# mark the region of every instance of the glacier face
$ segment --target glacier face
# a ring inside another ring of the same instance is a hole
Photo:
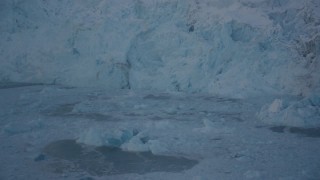
[[[307,95],[319,89],[319,70],[320,37],[319,32],[320,14],[317,10],[320,4],[317,0],[303,1],[277,0],[229,0],[225,1],[213,0],[112,0],[76,1],[14,0],[2,0],[0,4],[0,35],[1,39],[0,48],[1,57],[0,81],[10,81],[52,83],[74,86],[95,86],[111,89],[122,89],[167,91],[200,92],[240,97],[255,94],[267,93],[282,94]]]

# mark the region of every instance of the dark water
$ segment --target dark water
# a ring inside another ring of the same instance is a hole
[[[64,117],[69,118],[67,117],[74,118],[80,118],[89,119],[93,119],[97,121],[117,121],[118,119],[111,116],[112,115],[107,115],[96,113],[73,113],[72,111],[77,103],[72,103],[68,104],[63,104],[59,105],[56,107],[49,109],[43,111],[42,114],[48,116],[53,116]]]
[[[5,89],[16,88],[30,86],[44,85],[45,84],[37,83],[28,83],[12,82],[0,82],[0,89]]]
[[[274,132],[281,133],[287,132],[304,136],[308,137],[319,138],[320,136],[320,128],[303,128],[295,127],[277,126],[272,126],[274,127],[270,127],[269,129]]]
[[[75,140],[59,140],[61,141],[56,141],[49,144],[44,148],[42,156],[49,157],[45,160],[49,162],[50,170],[56,173],[77,172],[86,172],[92,175],[96,176],[111,175],[132,173],[143,174],[153,172],[180,172],[191,168],[196,165],[198,161],[180,157],[168,156],[154,155],[150,152],[126,152],[118,148],[102,146],[103,147],[89,147],[75,142]]]

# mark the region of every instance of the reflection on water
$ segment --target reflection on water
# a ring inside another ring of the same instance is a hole
[[[47,156],[55,159],[50,165],[50,169],[54,172],[58,173],[73,172],[82,172],[84,171],[92,175],[100,176],[105,175],[109,175],[133,173],[143,174],[153,172],[180,172],[191,168],[199,162],[181,157],[168,156],[154,155],[150,152],[126,152],[118,148],[102,146],[104,147],[90,147],[77,143],[73,140],[59,140],[61,141],[56,141],[49,144],[44,148],[43,153]]]

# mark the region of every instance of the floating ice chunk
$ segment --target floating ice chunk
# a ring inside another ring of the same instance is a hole
[[[133,151],[138,152],[149,151],[149,144],[143,140],[144,139],[138,136],[134,136],[134,137],[130,139],[130,141],[121,145],[121,149],[125,151]]]
[[[135,136],[139,133],[136,129],[118,129],[110,131],[107,131],[102,128],[98,127],[92,127],[86,132],[80,135],[79,140],[78,138],[77,142],[87,144],[87,145],[102,146],[120,147],[124,144],[128,142]]]
[[[100,146],[105,145],[104,137],[103,136],[103,132],[101,132],[101,129],[95,128],[90,128],[88,131],[80,135],[80,136],[77,141],[79,143],[81,143],[89,145]]]
[[[202,121],[204,126],[200,128],[194,128],[193,131],[198,132],[200,132],[205,133],[210,132],[212,131],[214,127],[214,123],[208,119],[206,118],[202,119]]]
[[[176,114],[178,110],[178,107],[177,107],[171,106],[173,107],[169,107],[164,110],[166,112],[164,113],[171,114]]]
[[[154,154],[162,154],[167,152],[167,146],[158,140],[154,139],[150,140],[149,136],[142,132],[140,132],[135,129],[117,129],[112,131],[106,132],[103,128],[99,127],[92,127],[86,132],[80,135],[77,141],[79,143],[96,146],[101,146],[118,147],[125,151],[132,151],[139,152],[150,151]]]
[[[255,179],[260,177],[261,175],[262,174],[258,171],[252,170],[248,170],[248,171],[244,173],[244,176],[248,179]]]
[[[36,120],[26,123],[18,122],[14,122],[10,123],[5,126],[4,125],[3,131],[8,134],[13,135],[23,133],[31,132],[43,128],[43,125],[40,120]]]
[[[196,132],[204,133],[209,134],[213,133],[218,134],[228,134],[232,133],[233,129],[233,128],[226,127],[220,122],[215,122],[206,118],[204,118],[203,120],[202,118],[203,126],[203,127],[198,128],[194,128],[193,131]]]
[[[316,127],[320,126],[320,111],[319,96],[314,94],[299,101],[295,101],[285,100],[286,101],[276,99],[274,102],[269,105],[268,104],[262,107],[262,108],[258,114],[259,118],[266,123],[274,125],[280,125],[298,127]]]
[[[210,128],[214,127],[214,123],[208,119],[206,118],[205,118],[202,120],[204,125],[205,125],[206,128]]]
[[[170,124],[170,121],[166,120],[164,121],[162,121],[154,123],[154,127],[158,129],[165,129],[172,128],[174,126],[171,122]]]
[[[163,154],[167,152],[168,150],[167,146],[165,146],[167,145],[163,143],[158,140],[150,140],[148,143],[150,151],[154,154]]]
[[[132,107],[137,110],[138,110],[147,108],[148,106],[144,104],[137,104]]]
[[[278,99],[275,99],[271,105],[269,107],[268,111],[272,113],[276,113],[280,111],[282,107],[282,100]]]
[[[313,106],[315,106],[320,107],[320,95],[313,94],[313,96],[312,94],[308,100],[310,101],[310,105]]]

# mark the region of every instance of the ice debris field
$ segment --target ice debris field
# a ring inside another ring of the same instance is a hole
[[[111,179],[119,180],[162,179],[204,180],[219,179],[247,179],[316,180],[320,178],[320,2],[316,0],[99,0],[88,1],[1,0],[0,8],[0,179],[8,180],[43,179],[98,180]]]

